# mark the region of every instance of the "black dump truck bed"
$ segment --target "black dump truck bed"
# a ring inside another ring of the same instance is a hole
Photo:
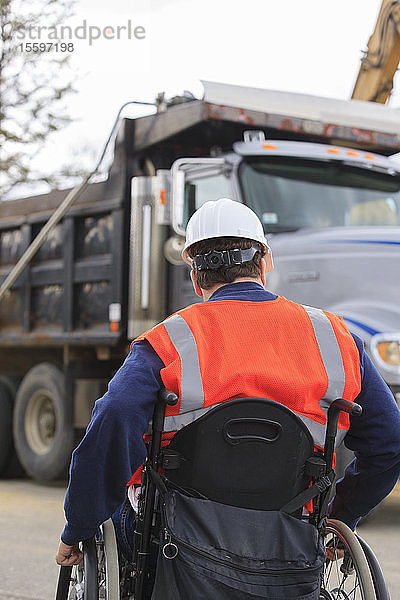
[[[111,344],[119,337],[119,332],[110,331],[108,310],[111,303],[121,301],[122,286],[121,282],[123,227],[122,198],[104,200],[105,183],[91,185],[72,208],[64,219],[53,228],[33,259],[0,304],[0,345],[57,345],[65,343],[82,344],[94,343]],[[0,275],[5,276],[15,264],[65,196],[65,191],[3,203],[0,207]]]

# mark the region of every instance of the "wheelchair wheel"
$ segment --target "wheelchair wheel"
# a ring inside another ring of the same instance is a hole
[[[382,570],[376,557],[373,551],[364,539],[357,534],[356,536],[361,545],[366,557],[368,563],[370,568],[375,590],[377,600],[390,600],[390,596],[387,587]]]
[[[365,554],[354,532],[342,522],[333,519],[327,521],[325,545],[327,550],[327,557],[324,569],[320,600],[380,600],[376,594],[370,567]]]
[[[56,600],[118,600],[120,595],[118,551],[114,529],[111,519],[102,524],[99,534],[94,538],[87,540],[83,543],[84,558],[82,563],[73,567],[62,567],[60,572]]]

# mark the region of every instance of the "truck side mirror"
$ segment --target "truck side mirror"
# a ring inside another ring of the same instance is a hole
[[[172,207],[172,225],[174,230],[178,235],[185,236],[185,229],[183,224],[185,197],[185,172],[181,169],[179,163],[182,161],[178,160],[173,165],[171,171]]]
[[[208,158],[184,158],[176,160],[171,167],[171,185],[172,207],[172,226],[176,234],[181,236],[185,236],[185,213],[185,193],[188,176],[192,177],[196,174],[200,174],[206,171],[211,170],[221,169],[225,162],[224,157]]]

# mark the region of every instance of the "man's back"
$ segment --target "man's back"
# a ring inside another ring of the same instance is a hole
[[[341,319],[335,315],[300,305],[266,291],[258,283],[244,282],[224,286],[215,291],[207,302],[190,306],[173,315],[138,339],[148,341],[164,364],[161,374],[164,385],[179,396],[180,403],[167,411],[167,430],[179,429],[213,406],[229,399],[246,396],[265,397],[289,407],[301,417],[309,428],[317,445],[322,446],[325,436],[326,412],[330,402],[339,397],[352,401],[360,393],[360,355],[354,340]],[[339,437],[340,442],[349,427],[348,417],[343,416],[339,424],[342,433]]]

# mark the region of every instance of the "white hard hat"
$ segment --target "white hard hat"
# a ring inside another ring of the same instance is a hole
[[[187,252],[188,248],[196,242],[212,238],[225,237],[233,237],[244,238],[260,242],[270,254],[270,250],[266,242],[262,224],[255,212],[248,207],[240,203],[227,198],[223,198],[215,201],[209,201],[204,204],[193,214],[188,223],[186,231],[186,241],[182,253],[182,257],[186,263],[192,264],[192,261]]]

